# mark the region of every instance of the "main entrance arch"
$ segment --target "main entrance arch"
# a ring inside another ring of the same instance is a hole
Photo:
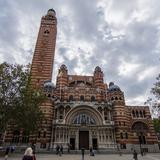
[[[89,146],[94,146],[94,147],[96,150],[98,145],[97,142],[97,137],[95,137],[92,134],[92,130],[95,130],[97,126],[103,125],[103,119],[100,114],[97,110],[90,106],[81,105],[74,108],[66,115],[65,120],[65,124],[72,126],[77,128],[77,134],[74,141],[74,136],[72,135],[70,135],[70,140],[71,146],[75,146],[74,145],[78,147],[78,149],[85,148],[85,149],[89,149]],[[75,145],[74,143],[75,141]],[[76,143],[77,141],[77,145]],[[94,138],[94,141],[93,139]]]
[[[90,145],[91,146],[95,149],[100,149],[115,148],[115,144],[114,127],[113,125],[105,124],[105,122],[103,118],[101,113],[94,107],[86,105],[79,105],[72,107],[65,115],[64,119],[60,123],[56,123],[55,126],[55,138],[54,145],[63,144],[64,147],[68,145],[69,144],[71,149],[75,150],[83,148],[88,149]]]

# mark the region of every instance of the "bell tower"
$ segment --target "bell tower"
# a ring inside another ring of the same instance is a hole
[[[53,9],[49,9],[46,15],[41,18],[41,22],[40,26],[37,40],[36,44],[33,58],[32,62],[31,71],[31,84],[34,86],[41,86],[47,80],[51,80],[52,78],[52,73],[54,60],[55,50],[56,39],[57,29],[57,22],[56,13]]]

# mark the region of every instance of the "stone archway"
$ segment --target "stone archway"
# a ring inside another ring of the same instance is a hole
[[[90,106],[89,106],[82,105],[78,106],[70,110],[67,114],[65,118],[65,124],[73,124],[74,119],[79,115],[87,115],[91,117],[91,119],[94,119],[97,126],[98,125],[103,125],[103,119],[99,112],[97,110]]]
[[[76,126],[76,136],[74,136],[70,135],[70,143],[73,143],[70,145],[74,146],[75,145],[77,149],[86,148],[84,149],[89,149],[89,146],[94,145],[96,146],[95,148],[97,148],[97,143],[97,137],[92,137],[92,133],[91,128],[93,127],[95,131],[95,129],[96,127],[104,125],[103,124],[103,119],[99,112],[94,108],[90,106],[82,105],[75,107],[68,112],[65,118],[65,124],[70,126],[74,128],[74,130]],[[94,138],[94,142],[93,144],[93,140]],[[96,139],[96,143],[95,141]]]
[[[141,148],[141,144],[146,144],[147,143],[146,140],[146,134],[149,129],[147,124],[143,122],[139,121],[137,121],[133,123],[132,126],[132,130],[137,133],[138,138],[137,136],[140,146]]]

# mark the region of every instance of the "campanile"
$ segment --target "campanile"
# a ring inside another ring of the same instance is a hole
[[[53,9],[49,9],[46,15],[41,18],[41,22],[40,26],[37,40],[36,44],[33,58],[32,62],[31,71],[31,84],[34,86],[39,86],[43,84],[45,82],[43,81],[51,80],[52,78],[53,65],[54,61],[55,49],[56,40],[57,28],[57,24],[56,13]]]

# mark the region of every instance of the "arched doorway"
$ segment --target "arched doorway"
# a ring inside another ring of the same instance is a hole
[[[96,121],[95,121],[94,117],[93,117],[88,113],[81,113],[77,114],[74,118],[72,122],[72,124],[76,125],[80,125],[81,126],[79,130],[79,149],[83,148],[88,149],[89,149],[89,130],[87,126],[91,126],[96,125]]]
[[[145,122],[138,121],[138,122],[133,123],[132,128],[133,132],[136,132],[139,145],[140,145],[140,150],[144,149],[142,147],[143,144],[144,146],[147,142],[146,138],[146,134],[149,128],[148,128],[147,124],[143,123]]]
[[[77,106],[69,111],[65,118],[65,123],[73,127],[73,131],[76,127],[77,128],[75,132],[76,132],[76,135],[72,135],[74,131],[73,132],[71,131],[69,137],[70,135],[70,139],[69,141],[71,145],[72,148],[76,148],[79,149],[84,148],[88,150],[89,148],[89,146],[93,146],[96,150],[98,147],[98,138],[96,134],[94,135],[93,136],[93,131],[95,134],[96,130],[97,125],[98,126],[102,126],[103,124],[103,120],[101,116],[97,110],[89,106]]]

